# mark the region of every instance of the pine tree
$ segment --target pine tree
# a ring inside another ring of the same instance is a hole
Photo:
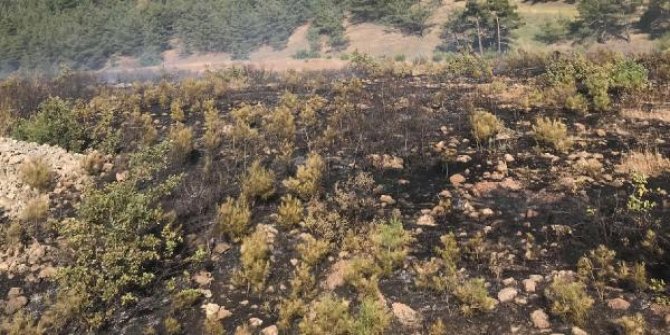
[[[610,39],[617,39],[629,40],[629,31],[633,23],[637,11],[641,4],[641,0],[581,0],[578,5],[579,16],[573,27],[577,37],[582,40],[594,39],[601,44]]]
[[[465,8],[462,12],[458,13],[447,22],[443,36],[446,40],[441,48],[449,50],[474,48],[481,54],[490,49],[500,52],[509,48],[512,40],[512,31],[518,28],[523,24],[517,10],[516,5],[510,4],[509,0],[468,0]]]

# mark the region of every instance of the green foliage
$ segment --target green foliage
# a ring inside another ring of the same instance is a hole
[[[316,240],[312,235],[307,235],[303,237],[301,242],[297,245],[296,250],[300,256],[303,261],[309,266],[313,266],[323,259],[329,251],[331,246],[329,242],[324,240]]]
[[[288,227],[292,227],[300,223],[303,215],[303,209],[302,202],[297,198],[289,194],[282,197],[280,205],[278,208],[278,220],[281,225]]]
[[[523,23],[517,11],[517,7],[508,0],[468,0],[464,10],[457,13],[446,23],[442,37],[445,41],[440,48],[445,51],[452,50],[477,50],[481,55],[486,50],[508,50],[512,41],[512,31],[520,27]]]
[[[622,335],[642,335],[646,334],[646,322],[644,317],[641,313],[637,313],[632,316],[624,316],[621,318],[616,320],[616,324],[620,326],[622,331]]]
[[[242,180],[242,195],[247,198],[250,199],[260,198],[266,200],[274,194],[275,190],[274,184],[275,180],[275,173],[262,167],[260,161],[256,160],[252,164],[248,169],[246,174]]]
[[[667,35],[668,30],[670,27],[670,3],[666,0],[649,0],[647,4],[646,10],[640,18],[638,25],[642,30],[649,33],[654,38],[658,38]]]
[[[236,240],[242,237],[246,232],[251,220],[251,211],[248,202],[245,197],[242,197],[235,199],[229,197],[219,208],[217,219],[217,227],[219,232],[228,235],[229,238]]]
[[[392,316],[383,302],[376,297],[365,297],[363,300],[359,308],[353,327],[353,334],[362,335],[381,335],[385,333],[390,325],[392,318]]]
[[[552,44],[568,40],[570,32],[570,20],[564,17],[560,17],[554,20],[550,20],[546,21],[541,25],[539,30],[534,37],[535,40],[548,44]]]
[[[403,263],[409,252],[409,244],[414,240],[410,232],[406,231],[403,227],[402,221],[397,218],[393,218],[387,223],[383,223],[375,224],[369,235],[369,239],[372,243],[372,253],[376,259],[384,275],[389,275],[397,267]]]
[[[568,136],[567,131],[567,127],[564,123],[557,119],[551,119],[544,117],[538,118],[533,126],[533,130],[535,138],[538,142],[544,143],[550,145],[555,149],[559,151],[567,151],[572,145],[572,141]]]
[[[575,35],[581,39],[594,39],[601,44],[610,39],[620,39],[629,40],[629,32],[633,22],[633,18],[641,4],[640,0],[580,0],[577,6],[579,12],[579,16],[574,25]]]
[[[74,218],[63,220],[57,227],[59,234],[67,245],[67,249],[74,262],[62,269],[59,274],[61,289],[77,292],[85,297],[84,305],[90,308],[93,313],[97,307],[111,307],[111,303],[122,296],[142,294],[142,290],[149,288],[156,278],[156,269],[161,269],[174,250],[174,246],[181,242],[181,237],[169,216],[158,205],[158,200],[174,188],[179,181],[180,177],[171,177],[154,187],[142,190],[138,186],[146,174],[151,175],[165,166],[165,145],[137,155],[132,160],[130,177],[126,181],[110,183],[99,189],[92,188],[87,190]]]
[[[295,177],[289,178],[283,181],[284,186],[292,192],[299,196],[303,199],[307,200],[316,195],[320,186],[323,171],[325,167],[325,163],[320,155],[316,153],[310,153],[304,165],[299,166]]]
[[[268,237],[267,232],[261,229],[256,229],[256,231],[249,236],[244,238],[240,249],[241,257],[240,255],[241,267],[235,275],[234,282],[238,285],[245,285],[256,293],[260,293],[264,289],[266,280],[270,272],[270,246],[268,242]]]
[[[489,139],[493,136],[502,128],[502,124],[500,120],[494,115],[486,111],[482,110],[478,110],[473,112],[470,116],[470,123],[472,130],[473,135],[477,141],[479,143]]]
[[[556,277],[551,284],[545,291],[545,295],[551,303],[551,313],[567,321],[577,324],[582,324],[585,320],[594,302],[594,300],[586,293],[584,284],[579,282],[573,282],[567,279],[560,277]]]
[[[461,304],[461,311],[466,315],[470,315],[477,311],[484,312],[491,310],[496,306],[496,299],[490,297],[486,288],[484,279],[480,278],[475,279],[470,279],[455,288],[454,294]]]
[[[331,295],[324,295],[312,304],[310,309],[312,312],[300,322],[299,327],[300,333],[306,335],[319,335],[323,334],[344,335],[351,334],[351,330],[353,329],[354,321],[348,311],[349,307],[347,302],[339,299]]]
[[[68,150],[78,151],[83,149],[85,138],[84,129],[78,119],[75,111],[63,100],[59,98],[50,98],[41,104],[37,113],[28,119],[19,120],[16,125],[12,135],[17,139],[44,144],[56,145],[64,148]]]

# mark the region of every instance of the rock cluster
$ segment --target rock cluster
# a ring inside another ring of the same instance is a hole
[[[87,179],[86,173],[81,166],[83,155],[69,152],[59,147],[19,141],[13,139],[0,137],[0,208],[0,212],[5,211],[9,217],[17,217],[28,201],[37,196],[37,192],[21,181],[20,170],[23,163],[30,159],[39,158],[48,164],[54,174],[54,186],[51,190],[55,196],[50,198],[64,199],[71,189],[81,192]]]

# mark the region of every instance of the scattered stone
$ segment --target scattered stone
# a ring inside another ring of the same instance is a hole
[[[536,309],[538,310],[533,311],[530,316],[533,323],[536,328],[541,329],[546,329],[551,327],[551,324],[550,324],[548,315],[541,309]]]
[[[421,315],[410,307],[404,304],[400,303],[392,303],[392,311],[394,315],[399,321],[403,325],[407,327],[414,328],[419,328],[421,325],[422,319]]]
[[[231,247],[228,243],[222,242],[218,243],[217,243],[214,248],[213,251],[215,254],[222,254],[228,251]]]
[[[588,333],[580,328],[576,326],[573,326],[571,330],[571,334],[574,335],[588,335]]]
[[[449,179],[450,183],[457,186],[465,182],[466,180],[466,179],[463,175],[459,174],[454,174],[456,175],[452,175]]]
[[[9,290],[7,295],[8,299],[4,307],[5,313],[10,315],[14,313],[28,304],[28,300],[27,297],[21,295],[22,293],[22,289],[18,287],[14,287]]]
[[[275,325],[271,325],[261,330],[261,335],[278,335],[278,327]]]
[[[213,280],[212,274],[209,272],[203,270],[192,276],[192,280],[196,282],[199,286],[208,286]]]
[[[498,294],[498,300],[503,303],[512,301],[516,297],[518,293],[517,289],[509,287],[501,290]]]
[[[607,301],[607,305],[612,309],[619,310],[626,310],[630,307],[630,303],[624,299],[622,298],[615,298]]]
[[[595,131],[597,136],[600,137],[605,137],[607,134],[605,130],[601,129],[598,129]]]
[[[263,320],[262,320],[258,318],[254,317],[249,320],[249,325],[255,328],[259,327],[263,324]]]
[[[340,260],[335,263],[332,266],[327,277],[321,286],[326,289],[331,291],[344,284],[344,274],[349,265],[349,261],[345,260]]]
[[[38,274],[38,278],[41,279],[50,278],[56,275],[57,273],[57,269],[51,266],[47,266],[43,268],[42,268]]]
[[[516,284],[516,280],[512,277],[511,277],[504,279],[502,282],[504,286],[511,286]]]
[[[372,161],[372,165],[376,168],[381,169],[404,169],[404,161],[402,158],[385,154],[383,155],[373,154],[368,156],[371,161]]]
[[[391,206],[392,205],[396,204],[396,201],[389,195],[381,195],[380,200],[382,203],[382,204]]]
[[[522,282],[522,283],[524,287],[524,291],[528,293],[532,293],[536,291],[536,287],[537,283],[535,280],[529,279],[524,279]]]
[[[212,303],[208,303],[201,307],[205,312],[208,319],[216,321],[222,320],[231,316],[232,316],[232,313],[222,306]]]
[[[435,220],[433,216],[429,214],[424,214],[418,218],[416,224],[420,226],[436,226]]]
[[[514,162],[515,160],[514,156],[513,156],[510,154],[505,154],[504,156],[505,162],[510,163]]]
[[[488,208],[485,208],[480,211],[480,217],[485,218],[486,218],[490,217],[494,215],[494,211],[492,209]]]
[[[467,163],[471,161],[472,159],[472,157],[468,155],[459,155],[456,160],[457,162],[462,163]]]

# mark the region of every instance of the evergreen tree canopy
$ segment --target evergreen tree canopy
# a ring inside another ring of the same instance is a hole
[[[446,24],[443,36],[445,42],[441,49],[450,50],[467,49],[472,48],[481,53],[489,49],[502,51],[509,48],[512,38],[512,31],[518,28],[523,24],[517,11],[517,7],[506,0],[468,0],[464,10],[455,14]]]

